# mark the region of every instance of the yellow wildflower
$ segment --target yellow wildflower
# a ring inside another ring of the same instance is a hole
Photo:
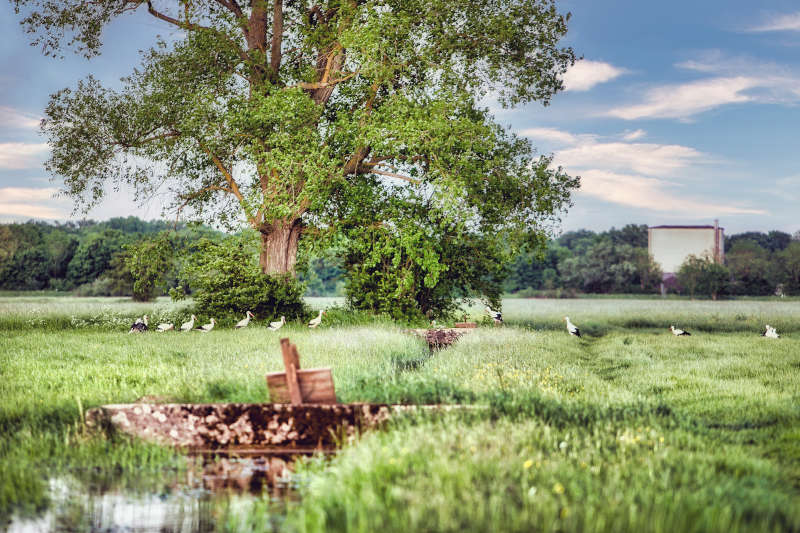
[[[557,494],[563,494],[565,490],[564,486],[561,483],[557,482],[553,485],[553,492]]]
[[[529,459],[524,462],[523,466],[526,470],[530,468],[533,464],[535,462],[531,459]]]

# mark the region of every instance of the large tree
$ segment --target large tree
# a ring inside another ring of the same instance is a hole
[[[69,47],[89,57],[100,53],[102,31],[115,19],[135,10],[145,12],[163,24],[183,30],[173,39],[153,44],[119,90],[107,88],[92,76],[52,96],[42,125],[52,148],[48,170],[64,179],[66,190],[81,207],[99,202],[107,189],[127,182],[143,197],[169,189],[174,208],[188,217],[217,220],[235,226],[245,222],[261,234],[261,269],[268,274],[293,273],[300,236],[335,231],[355,192],[378,196],[401,185],[409,191],[407,198],[420,198],[441,208],[456,226],[516,242],[545,234],[546,222],[565,206],[578,181],[549,166],[550,159],[535,156],[532,147],[501,128],[480,104],[488,95],[508,107],[535,101],[545,104],[563,86],[559,76],[576,60],[571,48],[559,48],[569,16],[558,13],[552,0],[106,0],[11,0],[35,43],[52,56]]]

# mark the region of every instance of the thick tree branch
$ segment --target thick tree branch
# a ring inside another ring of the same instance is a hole
[[[243,196],[239,188],[230,171],[225,166],[216,154],[213,153],[205,144],[198,140],[198,143],[203,151],[207,153],[212,160],[214,164],[222,174],[230,189],[230,193],[236,197],[246,214],[249,223],[255,228],[257,227],[257,222],[254,216],[248,210]]]
[[[283,0],[274,0],[273,7],[273,20],[272,33],[271,54],[270,63],[273,81],[277,81],[281,62],[281,50],[283,34]]]
[[[421,181],[397,173],[384,171],[372,168],[367,171],[372,173],[400,179],[408,182],[417,185],[421,183]]]

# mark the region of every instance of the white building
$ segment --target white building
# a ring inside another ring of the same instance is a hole
[[[660,266],[664,275],[676,273],[682,264],[689,255],[700,257],[708,256],[718,263],[724,263],[724,230],[716,220],[714,225],[696,226],[688,226],[668,225],[656,226],[648,228],[648,245],[649,253]]]

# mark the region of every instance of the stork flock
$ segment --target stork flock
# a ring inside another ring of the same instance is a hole
[[[211,318],[209,323],[195,327],[196,316],[192,314],[189,320],[180,325],[179,331],[199,331],[205,333],[212,331],[216,324],[215,318]],[[128,333],[142,333],[149,330],[148,324],[149,320],[148,315],[144,315],[143,317],[139,318],[132,324]],[[245,318],[236,323],[233,329],[241,329],[246,328],[254,317],[253,312],[247,311]],[[309,321],[308,327],[312,329],[318,327],[321,323],[326,310],[320,310],[318,316]],[[281,316],[280,320],[270,322],[267,328],[271,331],[276,331],[282,327],[286,322],[285,316]],[[162,323],[157,325],[156,332],[163,332],[175,330],[175,324],[171,323]]]
[[[570,321],[569,317],[566,316],[562,318],[566,323],[567,332],[572,336],[581,337],[580,329]],[[502,325],[503,322],[501,313],[487,306],[485,310],[489,317],[493,319],[495,325]],[[768,324],[765,326],[765,330],[761,335],[762,337],[778,339],[780,336],[774,327]],[[691,336],[691,333],[685,330],[676,328],[674,325],[670,325],[669,329],[674,336]]]

